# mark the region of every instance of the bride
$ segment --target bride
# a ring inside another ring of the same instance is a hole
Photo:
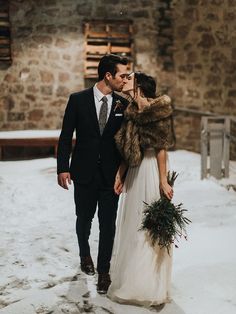
[[[135,304],[147,306],[163,304],[169,301],[170,284],[172,261],[172,250],[169,255],[165,248],[160,248],[157,244],[153,247],[147,233],[140,230],[143,214],[144,202],[149,203],[159,198],[163,192],[170,200],[173,196],[173,189],[167,182],[167,155],[166,150],[173,142],[171,119],[172,111],[170,98],[166,95],[156,97],[156,84],[153,78],[140,72],[130,74],[128,82],[122,91],[131,96],[132,100],[125,113],[124,123],[116,135],[116,144],[124,160],[117,173],[114,188],[117,194],[123,192],[120,198],[116,235],[111,264],[111,284],[107,294],[110,299],[120,303]]]

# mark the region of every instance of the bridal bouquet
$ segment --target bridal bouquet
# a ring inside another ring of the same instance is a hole
[[[166,247],[169,254],[171,246],[178,237],[183,237],[187,239],[186,227],[191,221],[183,215],[187,210],[182,208],[182,203],[175,205],[169,200],[166,196],[162,195],[159,200],[155,201],[150,204],[145,203],[144,215],[141,226],[140,230],[146,230],[150,237],[153,245],[158,244],[161,248]],[[167,178],[169,185],[173,187],[175,181],[178,175],[174,170],[172,173],[168,172]],[[177,245],[174,246],[178,247]]]

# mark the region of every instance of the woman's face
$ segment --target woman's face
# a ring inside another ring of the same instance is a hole
[[[123,93],[131,95],[133,98],[134,92],[134,73],[132,73],[128,76],[127,81],[122,90]]]

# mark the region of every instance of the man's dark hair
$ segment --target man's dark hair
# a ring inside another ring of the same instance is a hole
[[[128,62],[127,58],[112,54],[107,54],[101,58],[98,67],[98,80],[100,81],[104,79],[105,75],[107,72],[111,73],[113,77],[114,77],[117,71],[117,64],[121,64],[126,65],[128,64]]]

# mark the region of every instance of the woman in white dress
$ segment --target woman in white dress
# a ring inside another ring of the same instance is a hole
[[[130,74],[129,80],[123,91],[131,96],[132,100],[125,113],[124,123],[116,136],[116,142],[124,160],[119,169],[116,178],[114,189],[118,195],[122,192],[119,204],[116,233],[111,266],[111,283],[107,296],[114,301],[121,303],[142,305],[147,306],[164,304],[169,301],[170,284],[172,261],[172,250],[169,255],[167,250],[157,245],[153,246],[145,231],[139,231],[143,217],[144,202],[149,203],[160,198],[160,193],[164,193],[171,200],[174,191],[167,181],[167,148],[173,144],[172,127],[172,110],[170,98],[166,95],[156,97],[156,84],[154,78],[139,72]]]

